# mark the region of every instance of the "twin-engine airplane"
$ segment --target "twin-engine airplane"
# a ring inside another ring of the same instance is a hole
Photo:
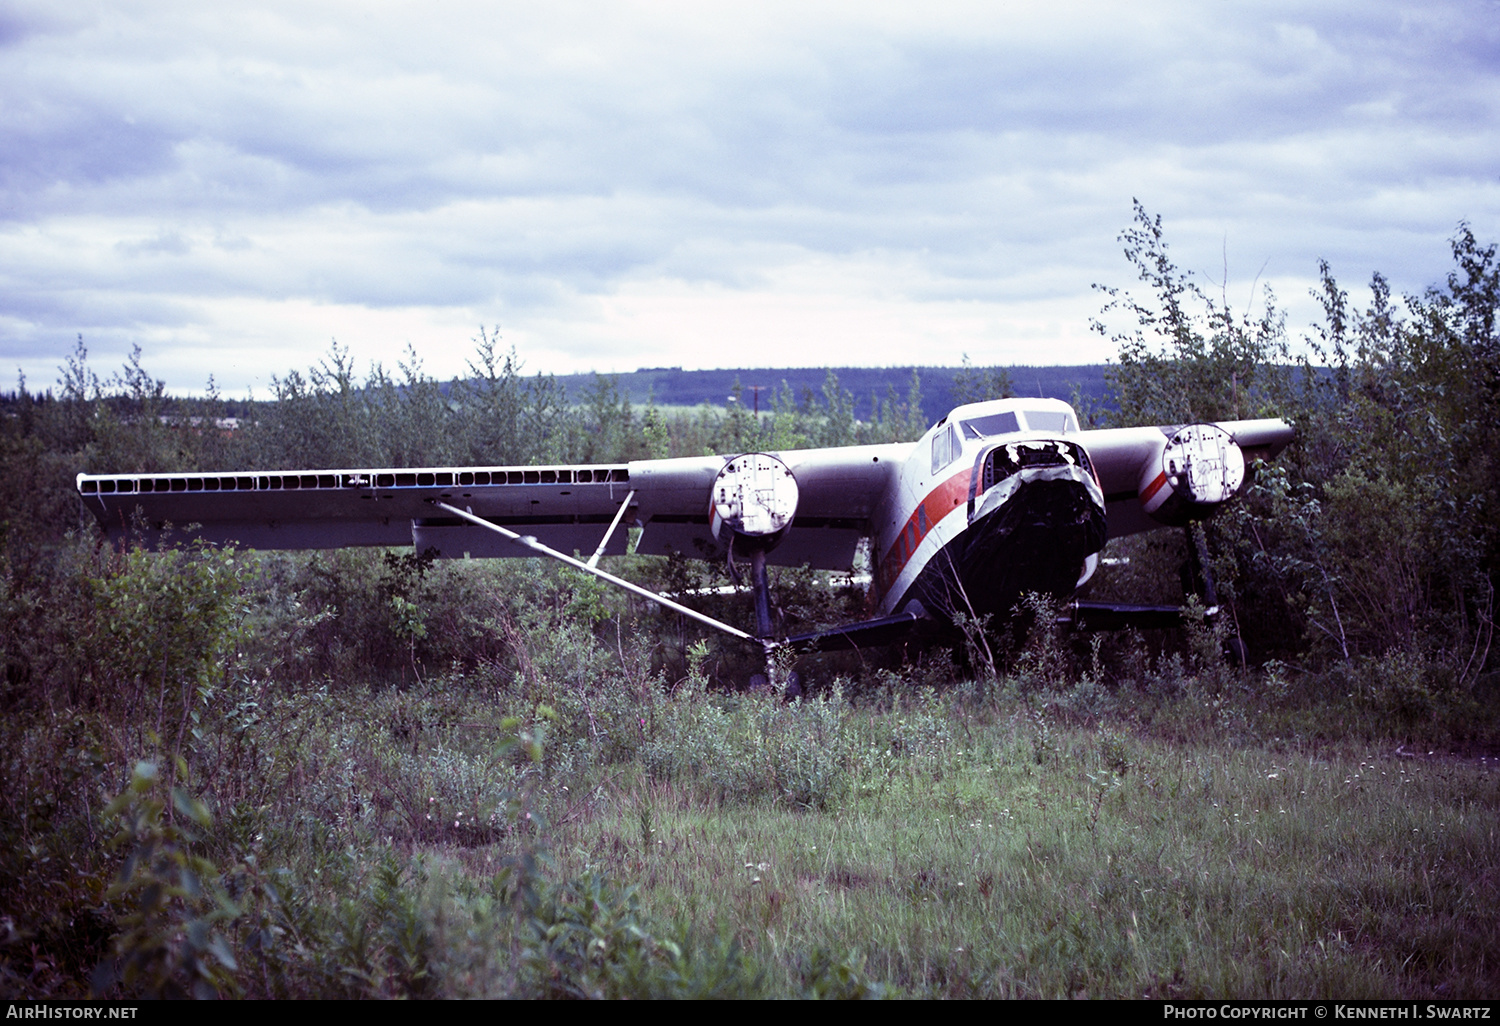
[[[1244,482],[1247,460],[1275,457],[1294,433],[1281,419],[1081,431],[1073,408],[1057,399],[1002,399],[957,406],[918,442],[640,461],[604,466],[486,467],[77,476],[78,492],[112,539],[138,535],[156,545],[170,524],[173,544],[196,538],[250,548],[291,549],[412,545],[448,557],[513,557],[539,554],[558,559],[764,648],[814,651],[891,642],[919,625],[951,625],[956,618],[1004,620],[1027,591],[1071,599],[1093,574],[1108,538],[1201,520],[1234,496]],[[756,597],[756,633],[752,635],[597,568],[600,556],[626,552],[624,525],[642,528],[634,552],[748,563]],[[849,571],[863,539],[870,543],[871,594],[880,616],[836,630],[774,638],[766,564]],[[1161,623],[1163,608],[1074,603],[1076,618],[1115,623]]]

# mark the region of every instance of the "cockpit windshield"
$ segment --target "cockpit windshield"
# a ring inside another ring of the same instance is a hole
[[[978,439],[1019,431],[1019,424],[1015,412],[1003,412],[987,416],[970,419],[962,422],[964,433],[967,438]]]
[[[1034,431],[1067,432],[1069,427],[1069,416],[1066,412],[1058,411],[1042,411],[1026,410],[1024,415],[1028,428]]]
[[[1066,433],[1072,426],[1070,414],[1060,410],[1024,410],[1018,416],[1016,412],[1007,411],[969,419],[962,421],[964,436],[969,439],[982,439],[1015,432],[1023,429],[1020,417],[1024,419],[1025,429],[1032,431]]]

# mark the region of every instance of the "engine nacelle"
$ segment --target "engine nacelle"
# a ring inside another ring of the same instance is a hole
[[[768,551],[779,542],[791,526],[797,507],[799,491],[795,477],[785,463],[776,457],[762,453],[746,453],[728,462],[715,478],[712,488],[710,523],[714,538],[727,547],[732,545],[740,552]]]
[[[1147,462],[1137,489],[1144,510],[1159,522],[1177,527],[1207,516],[1237,493],[1245,479],[1245,461],[1241,449],[1229,433],[1212,424],[1193,424],[1180,429],[1168,440],[1159,460]]]

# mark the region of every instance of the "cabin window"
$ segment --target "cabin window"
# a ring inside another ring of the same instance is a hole
[[[931,470],[934,475],[954,460],[960,454],[961,448],[954,426],[950,424],[932,437],[932,459]]]

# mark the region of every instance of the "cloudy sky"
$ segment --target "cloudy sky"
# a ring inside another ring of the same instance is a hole
[[[0,389],[23,370],[31,387],[48,387],[80,332],[102,373],[139,343],[148,369],[178,391],[201,391],[210,373],[227,394],[265,393],[270,377],[316,362],[335,337],[360,364],[395,364],[409,344],[439,377],[461,372],[479,327],[496,325],[532,371],[631,370],[640,366],[859,365],[1093,362],[1113,353],[1087,326],[1100,305],[1091,283],[1131,284],[1117,239],[1137,199],[1163,218],[1176,260],[1242,310],[1258,281],[1272,285],[1296,330],[1313,318],[1307,292],[1324,257],[1350,287],[1378,269],[1408,292],[1443,278],[1455,225],[1468,220],[1482,241],[1500,239],[1500,2],[1338,3],[832,3],[245,3],[0,1]]]

